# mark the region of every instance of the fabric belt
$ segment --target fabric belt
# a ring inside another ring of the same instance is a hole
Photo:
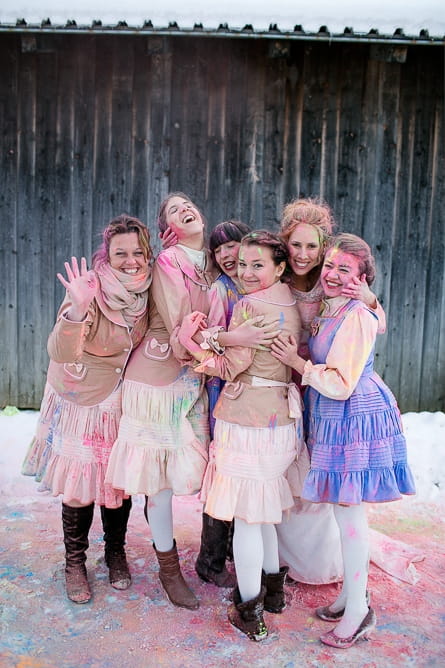
[[[301,419],[303,407],[302,400],[300,392],[295,383],[286,383],[286,382],[269,379],[257,376],[250,376],[246,374],[243,374],[237,378],[238,380],[254,387],[286,387],[288,390],[288,395],[289,417],[296,419]]]

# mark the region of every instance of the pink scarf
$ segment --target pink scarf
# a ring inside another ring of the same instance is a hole
[[[151,283],[152,277],[150,266],[144,274],[129,275],[112,268],[107,261],[96,266],[95,270],[99,278],[103,298],[108,307],[115,311],[121,311],[124,318],[129,326],[133,326],[135,321],[144,314],[147,308],[148,296],[148,289]]]

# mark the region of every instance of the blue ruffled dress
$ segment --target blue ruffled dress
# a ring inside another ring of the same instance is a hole
[[[393,394],[373,369],[374,355],[372,350],[354,392],[346,401],[328,398],[310,386],[306,388],[304,397],[305,407],[304,416],[308,447],[311,459],[311,468],[304,482],[302,497],[311,502],[325,502],[347,504],[359,504],[363,501],[374,503],[392,501],[401,498],[401,494],[415,494],[414,480],[407,462],[406,440],[403,434],[400,412]],[[335,336],[346,316],[350,311],[363,305],[355,300],[351,300],[333,317],[316,316],[312,329],[318,333],[309,338],[310,359],[314,364],[324,364]]]

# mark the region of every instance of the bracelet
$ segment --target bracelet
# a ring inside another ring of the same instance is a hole
[[[203,350],[211,350],[218,355],[223,355],[226,349],[218,343],[218,333],[224,329],[221,327],[213,327],[207,330],[203,330],[201,333],[204,339],[200,346]]]

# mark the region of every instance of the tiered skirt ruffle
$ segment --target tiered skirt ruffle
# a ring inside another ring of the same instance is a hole
[[[105,483],[105,474],[111,449],[117,436],[121,410],[121,389],[117,390],[101,403],[91,407],[77,405],[62,398],[49,388],[45,399],[46,405],[51,407],[51,418],[48,425],[45,415],[50,415],[46,409],[43,416],[43,426],[38,426],[38,434],[48,427],[48,434],[45,446],[36,460],[40,462],[40,471],[47,458],[46,469],[42,476],[42,489],[49,490],[54,497],[62,493],[64,502],[68,505],[88,505],[93,502],[112,508],[121,507],[124,496],[122,491],[113,489],[110,485]],[[31,461],[33,457],[27,456],[27,462]]]
[[[404,436],[399,409],[391,392],[376,373],[369,377],[362,378],[352,396],[346,401],[332,400],[318,393],[314,388],[308,387],[305,394],[305,423],[308,447],[311,459],[311,469],[305,480],[302,496],[308,501],[353,504],[358,504],[364,501],[375,503],[396,500],[403,494],[415,494],[415,483],[407,461],[406,441]]]
[[[151,497],[163,489],[172,489],[175,495],[190,495],[200,490],[208,456],[209,428],[207,397],[202,377],[186,367],[180,377],[170,385],[157,387],[125,379],[123,386],[123,412],[118,437],[111,454],[106,479],[111,484],[129,494],[141,493]]]
[[[51,453],[51,444],[52,440],[51,427],[52,420],[60,399],[51,386],[47,382],[45,389],[40,409],[40,414],[36,429],[36,432],[30,444],[22,466],[22,475],[34,476],[37,482],[41,481],[44,475]]]
[[[235,517],[240,518],[249,523],[280,523],[284,511],[292,507],[294,502],[291,490],[286,477],[286,471],[297,456],[295,424],[266,428],[245,427],[217,419],[215,427],[215,468],[213,480],[208,491],[205,512],[218,519],[230,521]]]

